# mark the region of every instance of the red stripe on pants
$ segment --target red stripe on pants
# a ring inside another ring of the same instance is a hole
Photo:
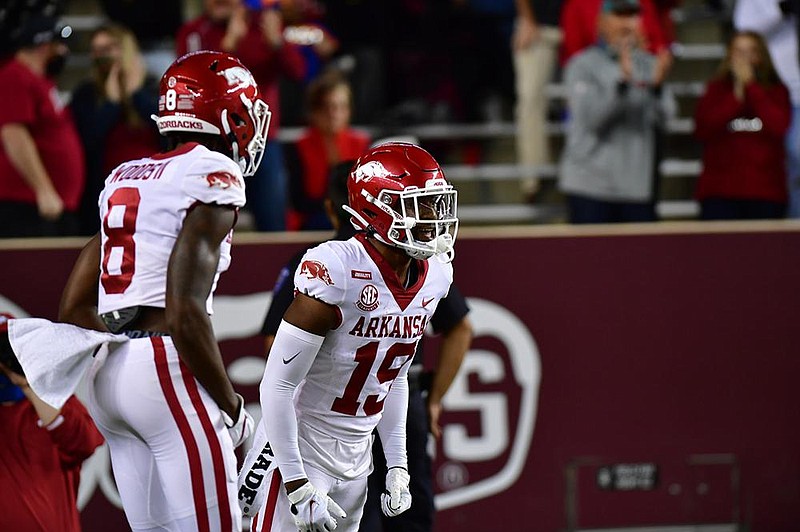
[[[274,470],[272,479],[264,510],[265,513],[264,518],[264,525],[269,527],[268,530],[272,530],[272,523],[277,503],[278,495],[282,480],[279,469],[276,467]]]
[[[225,469],[225,465],[220,444],[207,411],[203,403],[198,390],[196,381],[186,365],[180,360],[181,374],[193,405],[198,414],[200,422],[208,442],[212,458],[220,520],[220,531],[227,531],[232,530],[232,522],[231,509],[228,497]]]
[[[200,532],[210,532],[208,512],[206,506],[202,468],[198,446],[193,435],[187,418],[180,404],[169,370],[165,346],[161,337],[150,337],[154,349],[156,369],[160,384],[170,410],[179,430],[188,457],[193,498],[198,530]]]

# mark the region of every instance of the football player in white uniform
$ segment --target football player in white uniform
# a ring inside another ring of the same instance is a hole
[[[349,206],[345,207],[359,233],[348,241],[330,241],[308,251],[294,274],[296,295],[277,331],[260,387],[263,420],[239,476],[239,500],[245,514],[254,515],[253,530],[357,530],[367,493],[367,477],[372,468],[372,432],[377,426],[385,451],[388,470],[381,508],[388,515],[396,515],[410,508],[409,477],[407,470],[405,425],[408,400],[407,373],[415,348],[440,299],[447,294],[452,278],[453,246],[457,231],[456,194],[433,157],[419,146],[403,143],[387,143],[373,148],[358,160],[348,178]]]
[[[86,245],[76,263],[62,297],[59,320],[88,328],[125,333],[131,340],[97,357],[90,373],[89,410],[109,444],[114,473],[127,518],[133,531],[240,531],[241,515],[236,499],[236,461],[234,450],[252,430],[252,421],[227,376],[210,323],[212,297],[219,275],[229,267],[232,232],[238,209],[245,204],[244,176],[253,174],[263,154],[270,113],[250,72],[237,59],[222,53],[202,51],[179,58],[167,70],[160,83],[159,115],[153,118],[170,145],[167,152],[121,164],[108,177],[99,199],[101,232]]]

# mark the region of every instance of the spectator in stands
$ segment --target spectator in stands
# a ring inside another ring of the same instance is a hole
[[[176,40],[177,55],[202,49],[228,52],[235,56],[251,71],[272,114],[269,130],[269,137],[262,161],[257,172],[250,181],[247,188],[247,203],[254,216],[257,229],[264,231],[279,231],[285,228],[287,194],[286,171],[280,143],[277,138],[280,121],[279,76],[285,76],[297,80],[303,79],[305,72],[305,64],[298,47],[284,41],[282,17],[279,2],[275,0],[248,0],[246,5],[240,0],[205,0],[203,15],[187,23],[179,30]]]
[[[65,64],[68,50],[64,40],[72,31],[69,26],[61,26],[54,16],[35,14],[26,19],[17,42],[18,49],[12,58],[0,66],[0,192],[0,237],[49,236],[77,234],[77,210],[84,184],[84,164],[80,142],[71,114],[64,106],[52,80],[59,74]]]
[[[281,11],[285,25],[284,34],[285,41],[297,46],[303,56],[306,68],[303,80],[296,81],[285,78],[281,80],[281,118],[284,125],[302,125],[305,121],[303,100],[307,86],[323,72],[339,48],[339,40],[321,21],[326,8],[316,0],[281,0]]]
[[[131,30],[135,36],[142,50],[144,59],[149,73],[159,79],[175,58],[174,37],[183,22],[183,8],[184,0],[139,0],[133,1],[99,0],[104,12],[110,20]]]
[[[350,128],[350,121],[352,105],[352,94],[347,82],[337,71],[329,71],[310,84],[307,94],[307,105],[310,124],[294,146],[287,146],[287,164],[290,176],[290,194],[293,206],[290,229],[316,230],[330,229],[331,225],[324,207],[329,176],[333,168],[342,161],[356,159],[369,147],[369,136]]]
[[[521,182],[523,195],[529,202],[533,199],[539,187],[537,167],[551,162],[547,128],[547,117],[548,101],[545,89],[553,74],[559,47],[563,36],[559,24],[563,0],[515,0],[517,11],[516,23],[512,40],[517,101],[516,106],[517,135],[516,140],[518,164],[524,165],[527,173]]]
[[[565,71],[570,119],[560,170],[560,187],[567,197],[570,223],[646,222],[655,220],[656,150],[656,126],[668,110],[668,98],[662,97],[657,78],[657,58],[642,48],[639,30],[639,0],[605,0],[599,23],[600,42],[571,58]]]
[[[104,441],[83,405],[73,395],[61,409],[56,409],[42,401],[32,390],[18,367],[16,372],[0,362],[0,426],[3,436],[0,440],[0,476],[4,490],[0,499],[0,529],[30,532],[48,532],[52,531],[77,532],[81,530],[76,502],[81,465]],[[7,320],[13,316],[0,313],[0,358],[10,364],[15,361],[9,344]]]
[[[564,34],[562,53],[562,63],[566,64],[575,54],[597,42],[598,32],[597,20],[608,0],[566,0],[562,13],[561,23]],[[657,56],[658,60],[654,76],[654,81],[659,84],[665,79],[672,64],[672,55],[669,49],[670,43],[665,35],[654,0],[640,0],[641,24],[637,27],[646,48]]]
[[[776,2],[772,0],[739,0],[736,4],[734,14],[734,25],[738,31],[750,30],[761,34],[766,41],[774,66],[783,82],[789,90],[792,104],[792,115],[791,124],[785,143],[787,154],[788,216],[792,218],[800,218],[800,63],[798,63],[798,14],[794,11],[799,3],[787,2]]]
[[[159,135],[151,116],[157,113],[158,89],[156,80],[147,76],[146,68],[133,34],[121,26],[109,24],[95,30],[90,37],[91,79],[78,86],[73,95],[70,105],[82,141],[87,169],[86,187],[82,197],[79,215],[82,234],[93,235],[99,230],[98,197],[107,176],[117,165],[127,161],[149,156],[160,151]]]
[[[729,44],[727,54],[716,77],[710,81],[703,97],[698,101],[695,117],[696,128],[695,135],[704,143],[703,170],[698,180],[696,195],[701,204],[701,219],[708,220],[730,219],[772,219],[785,217],[787,195],[784,138],[790,124],[792,110],[789,94],[773,65],[764,39],[758,33],[746,31],[735,34]]]

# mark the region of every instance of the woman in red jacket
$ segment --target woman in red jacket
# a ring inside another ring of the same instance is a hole
[[[356,159],[368,148],[370,140],[367,135],[350,127],[352,96],[349,84],[337,71],[329,71],[310,84],[307,93],[307,106],[310,124],[294,146],[287,147],[287,165],[290,175],[289,187],[292,206],[287,223],[289,229],[317,230],[330,229],[330,223],[324,209],[324,200],[327,196],[328,179],[332,168],[342,161]]]
[[[695,117],[696,127],[695,136],[704,143],[703,164],[704,168],[697,183],[696,197],[701,202],[701,220],[739,219],[773,219],[785,217],[787,197],[784,138],[790,125],[791,105],[788,91],[779,78],[762,37],[755,32],[740,32],[733,36],[717,76],[710,81],[705,94],[698,103]]]

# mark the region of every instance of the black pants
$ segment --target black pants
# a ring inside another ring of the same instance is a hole
[[[569,222],[573,224],[622,223],[641,222],[652,222],[657,220],[654,202],[638,202],[604,201],[577,195],[569,194],[567,200],[569,211]]]
[[[431,460],[427,453],[428,429],[428,419],[426,405],[418,386],[411,386],[409,393],[409,405],[407,421],[407,450],[412,502],[410,509],[396,517],[388,518],[382,514],[379,495],[385,490],[386,464],[379,438],[376,438],[373,447],[374,470],[368,480],[368,495],[359,529],[362,532],[430,532],[433,527],[434,509]]]
[[[700,220],[747,220],[770,219],[781,219],[786,217],[786,204],[777,202],[762,200],[733,199],[723,198],[707,198],[701,202]]]
[[[39,214],[35,204],[6,201],[0,201],[0,238],[52,237],[67,236],[73,236],[78,234],[78,221],[75,213],[64,212],[59,219],[51,221],[43,219]]]

